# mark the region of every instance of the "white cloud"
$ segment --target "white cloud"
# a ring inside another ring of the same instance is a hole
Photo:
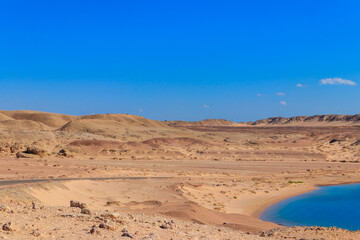
[[[353,86],[358,85],[353,81],[340,78],[328,78],[326,79],[321,79],[320,82],[321,85],[346,85]]]
[[[296,83],[296,87],[303,88],[309,87],[306,85],[298,83],[297,85]]]
[[[277,94],[276,92],[276,95],[281,96],[285,96],[286,94],[282,92],[278,92]]]
[[[206,108],[210,108],[210,106],[206,104],[204,104],[203,107]]]
[[[285,106],[286,105],[288,104],[284,101],[280,101],[280,104]]]
[[[263,95],[259,93],[255,95],[259,97]]]

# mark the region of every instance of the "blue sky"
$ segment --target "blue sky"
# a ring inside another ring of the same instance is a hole
[[[70,0],[37,1],[1,0],[0,5],[0,109],[8,110],[21,109],[45,111],[77,115],[97,113],[125,113],[134,114],[157,120],[199,120],[207,118],[224,118],[235,121],[247,121],[274,116],[284,116],[326,114],[355,114],[360,112],[360,2],[348,0],[340,1],[297,1],[293,0],[279,1],[186,1],[136,1],[84,1]]]

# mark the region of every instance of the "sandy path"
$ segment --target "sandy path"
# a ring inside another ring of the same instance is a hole
[[[6,187],[14,185],[23,184],[40,183],[45,182],[52,183],[50,182],[70,181],[90,180],[118,180],[123,179],[121,180],[130,179],[136,180],[147,179],[166,179],[166,177],[108,177],[100,178],[102,177],[97,177],[95,178],[64,178],[44,179],[40,179],[20,180],[14,180],[4,181],[0,181],[0,187]]]

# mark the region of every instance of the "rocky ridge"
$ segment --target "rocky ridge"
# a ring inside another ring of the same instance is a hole
[[[280,125],[307,125],[305,126],[314,125],[339,125],[337,126],[346,125],[355,125],[360,124],[360,114],[352,115],[337,115],[331,114],[333,115],[325,115],[303,116],[298,116],[286,118],[287,117],[271,117],[266,119],[262,119],[254,122],[248,122],[247,125],[258,126],[262,126],[271,125],[275,126]]]

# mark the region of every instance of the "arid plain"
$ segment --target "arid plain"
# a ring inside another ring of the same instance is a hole
[[[259,220],[258,215],[263,209],[280,200],[315,189],[319,185],[360,182],[360,115],[348,116],[331,115],[307,117],[273,118],[247,123],[236,123],[225,120],[206,120],[198,122],[172,121],[155,121],[132,115],[118,114],[75,116],[28,111],[0,111],[0,239],[210,239],[360,239],[360,233],[334,228],[310,227],[296,227],[288,228]],[[76,207],[70,207],[71,200],[76,201]]]

